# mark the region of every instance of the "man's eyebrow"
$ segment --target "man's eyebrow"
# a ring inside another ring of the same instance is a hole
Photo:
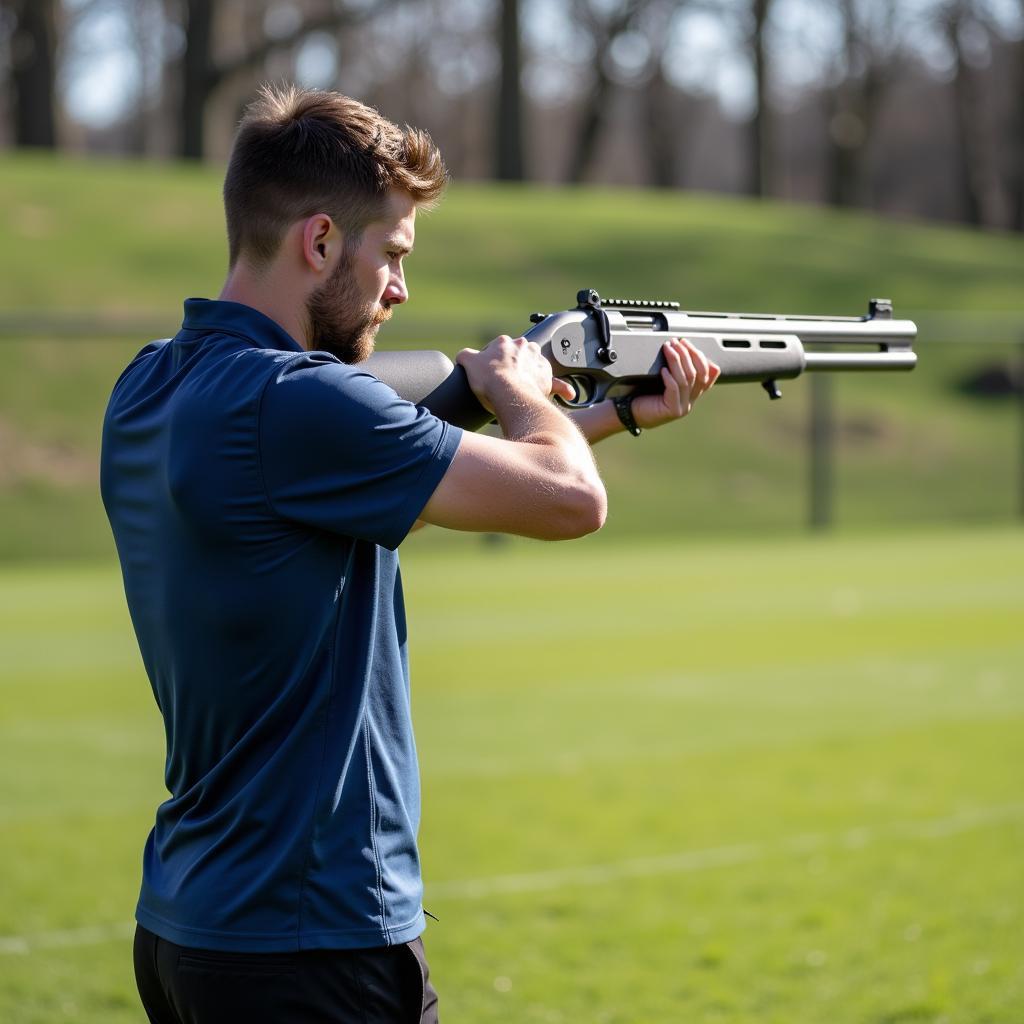
[[[387,249],[399,252],[403,255],[408,255],[413,252],[413,247],[405,244],[399,239],[392,238],[385,240],[385,245]]]

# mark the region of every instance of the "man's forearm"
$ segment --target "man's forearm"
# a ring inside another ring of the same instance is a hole
[[[520,391],[501,395],[493,404],[496,418],[506,440],[522,446],[530,462],[549,479],[544,488],[564,492],[570,504],[578,503],[587,508],[600,506],[595,518],[603,523],[606,506],[606,494],[590,445],[576,423],[543,395]]]
[[[533,397],[516,394],[502,398],[495,406],[495,415],[505,440],[527,443],[549,445],[563,450],[566,458],[572,462],[596,470],[590,447],[590,438],[575,417],[567,415],[542,396]]]
[[[610,400],[605,400],[587,408],[570,410],[568,416],[577,426],[591,446],[613,435],[623,432],[625,428],[619,419],[613,404]]]

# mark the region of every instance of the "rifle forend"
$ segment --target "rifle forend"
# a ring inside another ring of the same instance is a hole
[[[616,394],[657,392],[661,389],[662,344],[671,337],[684,337],[721,368],[719,383],[760,382],[772,399],[781,397],[777,381],[796,377],[806,371],[911,371],[917,362],[912,346],[917,332],[914,322],[894,319],[890,300],[872,299],[866,317],[830,317],[682,311],[674,301],[602,299],[594,289],[580,290],[575,308],[550,314],[533,313],[526,338],[539,344],[555,375],[571,382],[577,393],[569,408],[583,408]],[[439,352],[378,352],[361,365],[393,387],[403,397],[423,405],[442,418],[470,429],[478,429],[493,417],[477,403],[462,370]]]

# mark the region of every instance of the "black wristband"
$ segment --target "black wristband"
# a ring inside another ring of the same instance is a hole
[[[633,415],[632,410],[633,394],[618,396],[613,399],[613,404],[619,420],[630,434],[635,437],[641,434],[641,429],[637,424]]]

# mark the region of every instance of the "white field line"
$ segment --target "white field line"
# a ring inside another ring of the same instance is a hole
[[[18,936],[0,936],[0,954],[26,954],[39,950],[64,949],[128,939],[134,933],[134,922],[122,922],[117,924],[85,926],[80,928]]]
[[[976,808],[943,818],[901,822],[853,828],[834,833],[805,833],[777,839],[685,851],[661,856],[628,859],[599,865],[582,865],[552,870],[430,884],[428,894],[431,899],[473,900],[498,895],[548,891],[565,887],[596,887],[628,879],[689,872],[753,862],[774,855],[800,856],[824,848],[856,850],[883,839],[937,840],[992,825],[1024,819],[1024,803]],[[0,955],[62,949],[127,940],[134,932],[134,923],[124,922],[33,934],[0,936]]]
[[[835,833],[801,834],[779,839],[700,849],[653,857],[642,857],[595,865],[582,865],[544,871],[436,883],[428,887],[428,896],[433,899],[473,900],[495,895],[548,891],[568,887],[594,887],[629,879],[696,871],[751,862],[779,854],[796,856],[827,847],[855,850],[882,839],[939,839],[987,826],[1024,818],[1024,803],[979,808],[938,819],[899,822],[876,826],[857,827]]]

